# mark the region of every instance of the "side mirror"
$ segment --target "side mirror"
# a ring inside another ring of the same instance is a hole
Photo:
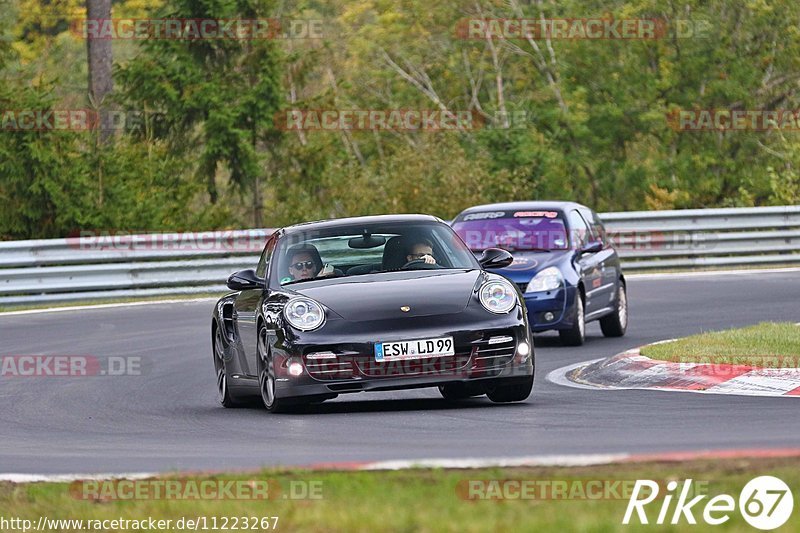
[[[265,284],[263,279],[257,277],[253,268],[236,272],[229,277],[227,281],[227,287],[232,290],[237,290],[237,291],[263,288]]]
[[[514,261],[512,254],[505,250],[498,248],[487,248],[478,260],[482,267],[488,269],[503,268],[508,266]]]
[[[586,254],[597,253],[603,250],[603,243],[600,241],[595,241],[584,246],[581,250],[581,254]]]

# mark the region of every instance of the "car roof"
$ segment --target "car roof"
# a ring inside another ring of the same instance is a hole
[[[431,215],[413,214],[401,214],[399,215],[377,215],[321,220],[296,224],[282,228],[283,234],[291,234],[299,232],[322,230],[340,227],[365,225],[366,224],[383,224],[433,222],[445,223],[439,218]]]
[[[515,202],[507,202],[487,204],[473,206],[462,211],[458,216],[465,214],[495,210],[552,210],[565,211],[571,209],[581,209],[588,210],[589,208],[579,203],[568,201],[519,201]]]

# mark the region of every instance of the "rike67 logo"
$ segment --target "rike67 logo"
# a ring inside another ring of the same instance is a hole
[[[707,525],[719,525],[728,521],[737,509],[747,523],[760,530],[771,530],[779,527],[786,523],[793,511],[793,496],[791,490],[781,479],[771,476],[760,476],[749,481],[739,494],[738,503],[732,495],[722,494],[711,497],[702,506],[701,502],[709,495],[699,495],[689,499],[692,492],[692,479],[685,480],[680,488],[678,481],[671,481],[666,488],[666,494],[659,495],[659,484],[651,480],[637,480],[627,506],[622,523],[627,524],[636,523],[634,515],[640,524],[650,523],[645,507],[661,496],[662,500],[655,524],[678,524],[684,521],[689,524],[697,524],[696,512]]]

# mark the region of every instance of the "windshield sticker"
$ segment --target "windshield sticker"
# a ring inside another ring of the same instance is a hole
[[[463,221],[476,220],[494,219],[504,217],[506,212],[484,212],[482,213],[474,213],[466,215],[462,219]]]
[[[521,217],[538,217],[553,218],[557,218],[558,213],[554,211],[519,211],[514,213],[514,218]]]
[[[514,260],[505,270],[527,270],[533,268],[537,266],[539,262],[535,259],[530,257],[515,255]]]

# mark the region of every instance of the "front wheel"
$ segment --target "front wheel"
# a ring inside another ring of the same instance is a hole
[[[580,290],[576,289],[575,304],[575,316],[573,324],[571,328],[566,330],[559,330],[559,334],[562,344],[570,346],[580,346],[584,344],[585,338],[585,316],[583,300]]]
[[[626,288],[624,284],[620,283],[618,290],[616,307],[614,312],[600,319],[600,325],[602,333],[607,337],[620,337],[624,335],[627,329],[628,317],[628,305],[627,301]]]
[[[288,403],[283,399],[276,398],[276,383],[274,361],[270,351],[267,347],[267,336],[266,329],[263,325],[259,331],[257,349],[259,372],[259,387],[261,399],[264,406],[269,412],[276,413],[284,410]]]
[[[501,384],[487,388],[487,396],[492,402],[499,403],[517,402],[522,401],[528,398],[532,390],[534,376],[532,374],[522,382],[516,382],[506,385]]]
[[[219,328],[217,328],[214,337],[213,349],[214,363],[217,385],[217,400],[223,407],[230,408],[237,407],[242,404],[232,395],[229,387],[222,336]]]

